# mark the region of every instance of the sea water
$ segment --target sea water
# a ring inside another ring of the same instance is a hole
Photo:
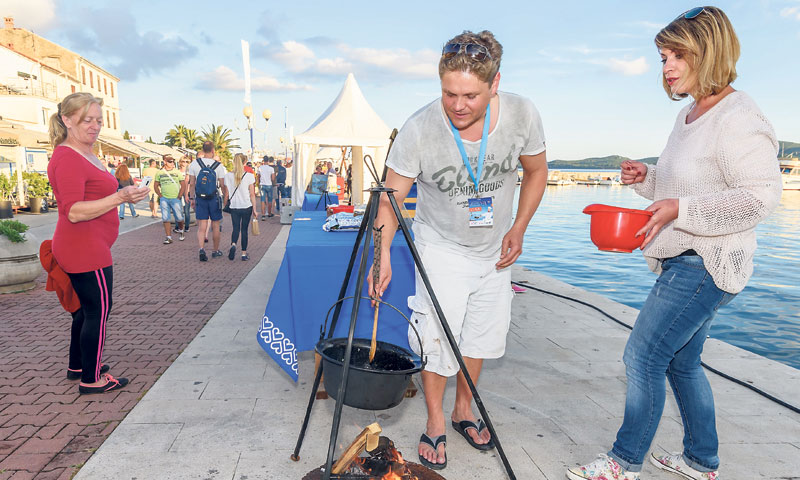
[[[656,279],[656,275],[649,270],[639,249],[630,254],[601,252],[591,243],[589,231],[590,217],[581,212],[586,205],[597,203],[633,208],[644,208],[651,203],[626,186],[548,186],[543,199],[526,232],[523,251],[518,264],[578,287],[601,294],[616,301],[640,309]],[[800,191],[785,191],[777,210],[756,227],[758,246],[754,259],[754,273],[745,289],[729,304],[720,309],[711,327],[710,336],[758,354],[800,369]]]

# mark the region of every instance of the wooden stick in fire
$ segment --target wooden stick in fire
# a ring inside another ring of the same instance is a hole
[[[374,297],[379,300],[378,289],[380,277],[381,253],[381,249],[382,233],[383,225],[379,228],[375,228],[374,241],[374,248],[373,275]],[[372,362],[376,352],[376,340],[378,321],[379,309],[380,303],[376,302],[374,309],[374,319],[372,336],[369,357],[369,361]]]

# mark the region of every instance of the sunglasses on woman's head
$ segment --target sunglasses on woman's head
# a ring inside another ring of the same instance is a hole
[[[686,19],[693,19],[695,18],[705,11],[705,7],[695,7],[685,12],[677,17],[676,20],[681,18],[682,17]]]
[[[487,47],[474,43],[463,43],[456,42],[452,43],[449,43],[444,46],[442,52],[442,56],[447,59],[451,58],[459,54],[463,53],[473,59],[479,61],[483,61],[486,59],[492,59],[491,55]]]

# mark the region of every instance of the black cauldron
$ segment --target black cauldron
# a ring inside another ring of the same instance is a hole
[[[369,362],[369,353],[372,339],[354,338],[352,346],[349,371],[343,403],[351,407],[368,410],[384,410],[398,405],[402,400],[413,374],[421,371],[424,366],[423,356],[419,356],[399,346],[380,341],[376,342],[376,353],[373,361]],[[337,400],[342,377],[347,338],[322,338],[317,344],[315,350],[322,358],[323,375],[325,389],[330,396]],[[405,319],[414,330],[420,345],[421,341],[418,333],[407,317],[394,306],[385,302],[377,301],[392,308]],[[324,333],[330,312],[336,304],[353,297],[345,297],[334,304],[326,315]],[[361,297],[367,300],[373,300],[368,297]]]

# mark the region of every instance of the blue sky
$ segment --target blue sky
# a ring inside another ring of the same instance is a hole
[[[652,40],[657,31],[682,12],[697,5],[686,1],[664,2],[566,0],[547,2],[532,1],[456,2],[407,0],[403,2],[359,1],[228,2],[174,1],[101,2],[78,0],[3,0],[0,13],[15,16],[16,25],[32,30],[79,53],[122,79],[119,88],[123,130],[161,140],[174,123],[199,129],[212,123],[244,128],[241,38],[250,42],[254,111],[273,111],[266,138],[270,148],[278,148],[286,106],[296,135],[307,129],[335,98],[348,72],[353,72],[368,101],[389,126],[398,128],[416,110],[440,95],[436,67],[442,43],[463,30],[492,30],[504,47],[500,89],[530,97],[540,110],[547,138],[549,159],[570,159],[617,154],[636,158],[659,155],[683,102],[671,102],[661,88],[659,57]],[[800,0],[724,1],[715,3],[729,14],[743,46],[735,87],[751,95],[774,125],[779,139],[800,142],[800,61]],[[264,144],[265,135],[256,133],[256,144]],[[246,144],[247,133],[235,132]]]

